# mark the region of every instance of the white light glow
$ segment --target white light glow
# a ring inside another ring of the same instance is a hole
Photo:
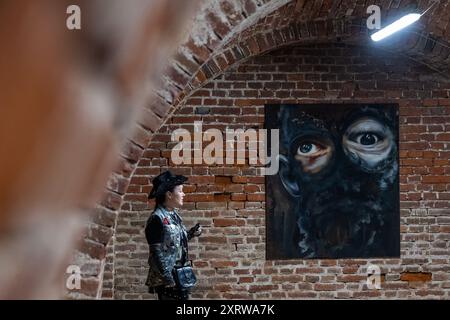
[[[372,40],[374,41],[378,41],[383,39],[404,28],[415,22],[420,19],[421,15],[422,14],[413,13],[403,16],[403,17],[382,29],[371,35]]]

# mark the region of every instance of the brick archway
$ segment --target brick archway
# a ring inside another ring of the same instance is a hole
[[[384,43],[376,45],[370,41],[366,21],[368,15],[365,10],[366,6],[357,5],[354,1],[316,1],[294,0],[284,4],[280,1],[269,1],[267,7],[282,5],[277,9],[272,11],[262,10],[245,19],[234,29],[220,20],[215,13],[207,10],[207,16],[214,35],[204,39],[204,43],[200,45],[196,44],[192,37],[179,47],[177,55],[173,58],[164,75],[161,87],[151,98],[148,108],[154,112],[141,119],[142,126],[152,131],[163,123],[164,119],[188,98],[191,92],[197,89],[232,66],[254,56],[265,53],[285,45],[336,40],[351,44],[362,44],[375,47],[380,47],[414,60],[440,72],[446,73],[449,69],[450,43],[450,25],[445,13],[450,11],[445,4],[437,6],[428,14],[424,16],[420,25]],[[419,8],[416,0],[404,2],[400,8],[398,2],[389,2],[390,8],[382,1],[371,1],[382,8],[382,20],[391,21],[412,10],[423,12],[433,2],[421,3]],[[223,14],[235,14],[225,5]]]
[[[164,121],[189,99],[193,92],[231,67],[245,60],[286,45],[330,41],[341,41],[347,43],[369,44],[367,40],[368,33],[365,24],[365,6],[357,5],[355,1],[323,1],[249,0],[243,1],[241,6],[231,1],[217,1],[203,8],[198,17],[205,24],[194,29],[187,41],[180,46],[161,79],[160,89],[150,96],[147,106],[141,110],[132,135],[122,150],[120,165],[109,179],[103,200],[96,210],[93,223],[89,228],[81,250],[80,261],[88,265],[94,261],[103,261],[99,268],[90,273],[91,277],[86,283],[85,296],[98,297],[101,291],[107,251],[106,247],[114,232],[117,216],[137,163],[148,145]],[[448,70],[450,27],[446,20],[450,7],[439,5],[423,20],[419,30],[401,41],[389,44],[384,48],[401,54],[440,71]],[[389,19],[402,13],[404,9],[416,6],[418,1],[408,1],[399,8],[399,1],[387,2],[392,7],[384,8],[386,1],[371,1],[383,8],[383,18]],[[432,1],[422,4],[426,8]],[[108,257],[112,258],[113,252],[109,252]],[[107,263],[106,268],[112,267]]]

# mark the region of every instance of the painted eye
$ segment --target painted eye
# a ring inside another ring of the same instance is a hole
[[[356,136],[354,140],[358,143],[365,146],[369,146],[377,144],[378,142],[382,140],[382,138],[378,135],[374,133],[366,132]]]
[[[394,135],[387,125],[376,119],[368,118],[361,118],[350,125],[343,136],[342,140],[344,152],[351,161],[361,166],[364,170],[369,171],[376,169],[378,165],[388,158],[391,151],[395,146]]]
[[[313,155],[321,149],[317,144],[310,142],[305,142],[301,144],[300,145],[297,151],[297,154],[305,156]]]
[[[294,157],[302,166],[303,171],[310,174],[314,174],[317,173],[327,166],[332,155],[333,151],[333,145],[331,141],[322,139],[318,142],[314,139],[309,139],[305,137],[301,141],[296,144],[296,153]]]

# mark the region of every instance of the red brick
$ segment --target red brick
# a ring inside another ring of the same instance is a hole
[[[256,280],[252,277],[239,277],[238,282],[239,283],[251,283],[255,281]]]
[[[265,177],[255,176],[251,177],[247,177],[248,183],[259,184],[264,184],[265,182]]]
[[[370,291],[366,291],[354,292],[353,294],[353,298],[367,298],[380,297],[382,293],[377,290],[372,290]]]
[[[195,78],[196,82],[197,80],[197,85],[199,85],[203,83],[207,80],[207,76],[205,74],[202,70],[200,70],[196,73]]]
[[[226,184],[224,190],[224,191],[228,192],[237,193],[235,192],[239,193],[243,192],[243,185],[241,184]]]
[[[233,176],[232,178],[232,182],[235,183],[246,183],[247,181],[247,177],[243,176]]]
[[[419,272],[402,272],[400,278],[401,281],[416,282],[428,282],[432,280],[432,275],[431,273]]]
[[[344,275],[338,276],[337,281],[346,283],[347,282],[355,282],[359,283],[360,282],[367,279],[367,276],[365,275],[361,275],[351,274],[349,275]]]
[[[218,260],[214,261],[210,261],[211,267],[216,268],[230,268],[235,267],[239,264],[238,263],[237,261],[223,260]]]
[[[105,287],[103,287],[102,292],[102,299],[112,299],[113,297],[113,291],[111,290],[109,290]],[[103,284],[104,286],[106,285],[104,284]]]
[[[116,212],[103,207],[100,207],[96,208],[93,215],[93,219],[94,223],[108,227],[111,227],[115,225],[115,222],[117,214]]]
[[[80,252],[88,254],[91,257],[97,259],[102,259],[104,258],[106,254],[106,250],[105,246],[97,242],[88,239],[84,239],[81,244],[80,248]]]
[[[125,177],[114,174],[111,174],[107,182],[107,188],[110,190],[115,192],[119,194],[124,194],[128,186],[129,180]]]
[[[450,133],[441,133],[436,135],[436,140],[441,141],[450,141]]]
[[[221,236],[202,236],[201,240],[204,244],[205,243],[222,244],[226,242],[226,241],[225,237]]]
[[[438,157],[438,152],[434,151],[424,151],[423,153],[423,157],[426,158],[434,158]]]
[[[146,203],[148,199],[148,195],[146,194],[128,194],[124,196],[124,201],[129,202],[142,202]]]
[[[134,164],[132,163],[128,160],[122,157],[119,157],[117,164],[114,170],[114,172],[119,174],[123,176],[128,178],[131,174],[134,168]]]
[[[102,244],[105,245],[108,243],[111,238],[113,233],[113,229],[111,228],[106,227],[94,224],[89,225],[89,237],[90,239]]]
[[[247,200],[250,201],[265,201],[265,194],[248,194],[247,196]]]
[[[143,149],[130,141],[127,141],[122,148],[122,155],[132,163],[136,163],[142,155],[143,153]]]
[[[272,285],[274,284],[269,285],[265,284],[260,284],[256,285],[250,285],[249,288],[249,292],[256,292],[267,291],[277,289],[277,285]]]
[[[199,60],[202,64],[204,62],[209,58],[210,52],[206,47],[202,46],[197,46],[192,38],[189,38],[189,39],[185,45],[196,57],[198,61]]]
[[[119,208],[122,201],[122,197],[119,195],[115,193],[110,191],[106,191],[103,196],[101,203],[101,204],[107,208],[114,210],[116,210]]]
[[[218,184],[231,184],[232,182],[232,177],[224,176],[216,176],[215,179],[215,183]]]
[[[208,12],[206,16],[207,20],[211,23],[211,26],[218,35],[222,38],[226,37],[227,35],[230,31],[230,26],[225,23],[213,12]]]
[[[185,202],[198,202],[196,201],[205,202],[212,201],[214,200],[214,196],[211,194],[187,194],[184,199]],[[184,188],[183,191],[185,191]]]
[[[190,79],[188,75],[178,67],[174,65],[169,65],[166,70],[165,73],[166,76],[175,83],[180,86],[183,87],[188,83],[189,79]]]
[[[94,278],[90,278],[86,279],[82,278],[80,282],[80,288],[79,292],[87,296],[92,297],[96,297],[98,291],[100,286],[100,283],[98,279]]]
[[[421,167],[426,166],[431,166],[432,164],[432,160],[430,159],[402,159],[404,160],[400,160],[400,163],[405,166],[417,166]]]
[[[343,287],[343,285],[333,284],[327,284],[317,283],[315,284],[314,285],[314,290],[319,291],[334,291],[338,290],[338,289]]]
[[[218,202],[225,202],[231,200],[231,194],[229,193],[218,193],[213,195],[213,201]]]
[[[140,109],[139,114],[137,118],[138,123],[139,123],[145,128],[146,128],[152,132],[156,132],[160,126],[163,120],[159,117],[152,111],[148,109]]]
[[[229,65],[229,64],[226,59],[224,55],[219,55],[215,57],[215,61],[216,63],[219,67],[221,71],[223,71],[227,69]]]
[[[147,147],[152,137],[152,132],[151,132],[139,125],[135,125],[135,126],[131,135],[130,138],[133,142],[143,148]]]
[[[210,209],[222,209],[226,208],[226,203],[222,202],[197,202],[195,205],[197,209],[201,210]]]
[[[235,105],[240,107],[247,106],[252,106],[257,105],[257,106],[265,104],[264,103],[264,101],[260,99],[236,99],[235,101]]]
[[[445,183],[450,183],[450,176],[423,176],[422,178],[422,182],[425,183],[431,183],[429,184],[438,183],[436,184]]]
[[[245,185],[244,187],[244,191],[248,193],[250,193],[259,192],[260,190],[260,186],[258,185]]]
[[[192,75],[198,70],[200,66],[191,58],[187,56],[179,51],[174,57],[174,59],[181,67]]]
[[[233,193],[231,196],[231,200],[234,201],[245,201],[247,199],[247,195],[243,193]]]
[[[245,221],[241,219],[214,219],[214,226],[217,227],[225,227],[234,226],[238,225],[238,226],[246,224],[245,223]]]
[[[189,177],[189,183],[194,184],[214,184],[215,182],[215,177],[213,176],[193,176]]]

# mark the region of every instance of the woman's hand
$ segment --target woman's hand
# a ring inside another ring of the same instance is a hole
[[[200,225],[197,230],[192,234],[197,237],[201,235],[202,231],[202,227]]]
[[[196,224],[196,225],[189,230],[188,234],[188,238],[191,239],[194,237],[197,237],[201,235],[202,231],[202,229],[199,223]]]

